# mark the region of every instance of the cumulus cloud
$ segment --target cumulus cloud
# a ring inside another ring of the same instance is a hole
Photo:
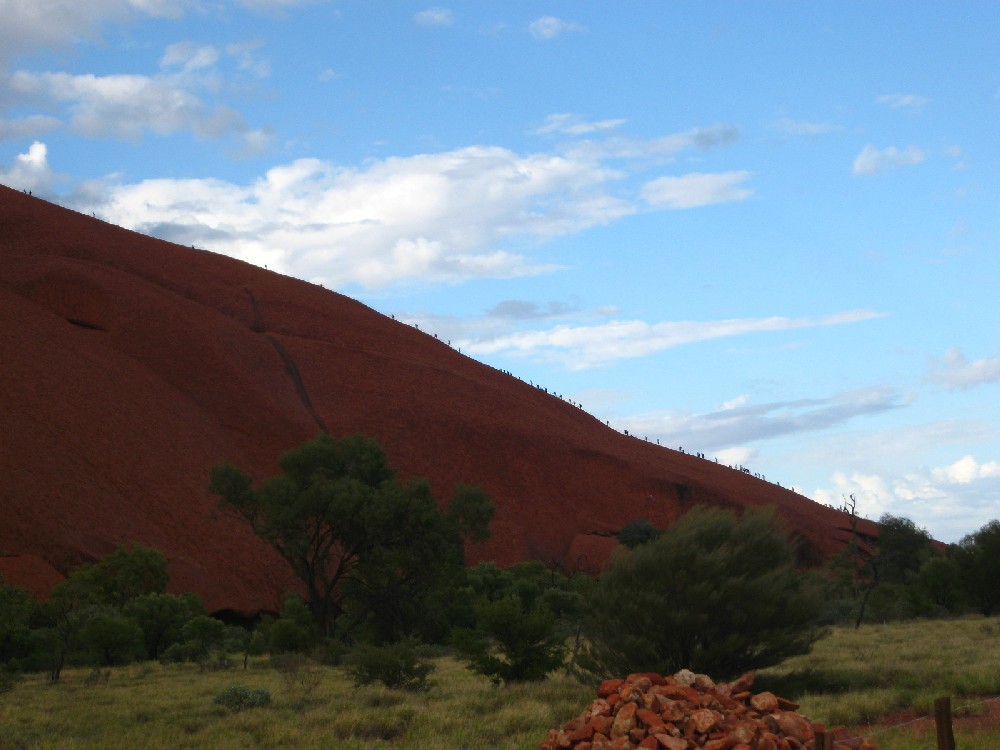
[[[531,22],[528,27],[529,32],[534,39],[541,41],[548,41],[556,38],[565,32],[581,32],[585,30],[583,26],[575,22],[567,21],[551,16],[543,16]]]
[[[238,111],[219,101],[219,70],[224,60],[237,70],[248,72],[258,78],[269,75],[269,63],[255,54],[260,42],[236,44],[221,48],[215,45],[183,41],[167,46],[160,60],[161,71],[153,75],[127,74],[104,75],[19,71],[10,76],[7,88],[13,100],[55,110],[61,117],[36,118],[20,124],[20,129],[34,128],[33,134],[65,122],[73,129],[90,137],[112,137],[136,140],[148,132],[164,135],[187,131],[209,139],[234,134],[243,138],[242,152],[253,152],[263,146],[262,129],[251,130]]]
[[[811,496],[818,501],[840,506],[844,497],[854,494],[859,514],[875,520],[885,513],[908,518],[941,541],[954,543],[996,517],[995,499],[1000,489],[1000,462],[994,460],[981,462],[971,455],[966,455],[951,464],[941,467],[915,469],[892,475],[857,472],[836,472],[831,478],[831,486],[816,489]]]
[[[631,214],[738,197],[740,173],[722,177],[720,184],[689,182],[691,196],[676,188],[670,200],[647,191],[643,200],[637,177],[685,148],[709,148],[729,141],[737,131],[729,126],[710,126],[646,141],[604,143],[575,140],[554,152],[520,154],[497,146],[471,146],[450,151],[388,158],[351,168],[316,159],[303,159],[276,166],[248,184],[209,180],[150,180],[136,184],[106,183],[100,202],[91,189],[85,211],[97,210],[111,221],[170,240],[205,247],[283,272],[339,288],[353,284],[371,288],[410,281],[455,282],[481,277],[504,278],[556,271],[554,264],[529,259],[522,248],[618,220]],[[26,76],[24,84],[74,99],[79,128],[90,126],[90,107],[105,116],[91,118],[130,136],[152,127],[205,129],[211,120],[200,101],[179,91],[167,104],[150,102],[150,108],[173,106],[151,123],[152,114],[138,105],[157,80],[131,80],[132,94],[89,98],[91,90],[110,82],[79,77],[53,78]],[[197,46],[173,47],[165,59],[175,67],[196,66],[182,75],[196,78],[213,55]],[[243,156],[267,147],[273,135],[266,129],[250,130],[236,119],[220,123],[244,139]]]
[[[854,160],[852,168],[852,172],[857,175],[867,175],[918,164],[925,160],[927,154],[921,149],[912,145],[902,150],[892,146],[880,150],[871,145],[866,145]]]
[[[880,96],[876,99],[876,102],[894,109],[904,109],[915,112],[919,112],[923,110],[929,102],[928,98],[923,96],[912,94],[893,93]]]
[[[57,118],[45,115],[33,115],[9,120],[0,119],[0,141],[9,140],[16,140],[39,136],[58,127],[60,123]]]
[[[0,25],[0,68],[18,55],[48,48],[65,46],[77,39],[93,36],[104,21],[122,21],[137,13],[160,17],[176,17],[180,15],[186,0],[88,0],[84,3],[77,0],[13,0],[3,4],[3,21]]]
[[[940,384],[951,390],[962,390],[971,388],[981,385],[1000,381],[1000,358],[986,358],[970,361],[965,356],[958,348],[950,348],[943,357],[931,359],[931,367],[930,380]]]
[[[499,352],[559,362],[571,369],[579,370],[608,365],[618,360],[646,356],[655,352],[690,343],[746,334],[852,323],[882,317],[881,313],[868,310],[855,310],[819,318],[792,318],[780,317],[735,319],[701,322],[694,321],[650,323],[638,320],[616,320],[594,325],[560,325],[547,330],[521,331],[488,339],[463,342],[463,348],[478,354],[494,354]]]
[[[451,10],[439,7],[433,7],[416,13],[413,18],[417,24],[425,26],[450,26],[455,22]]]
[[[935,480],[952,484],[967,484],[978,479],[1000,477],[1000,461],[991,461],[980,463],[971,455],[965,455],[954,463],[947,466],[933,469],[932,474]]]
[[[43,193],[51,191],[56,177],[49,166],[47,159],[47,146],[43,143],[37,141],[32,143],[27,152],[17,155],[9,169],[0,168],[0,182],[10,187],[22,190]]]
[[[742,186],[751,174],[745,170],[721,173],[691,173],[677,177],[662,177],[646,183],[642,190],[642,196],[647,203],[656,207],[675,209],[684,209],[743,200],[751,195],[752,191]]]
[[[11,77],[11,89],[21,97],[48,101],[68,107],[71,127],[87,136],[110,136],[131,139],[139,138],[145,130],[165,135],[188,129],[205,137],[216,137],[226,133],[242,131],[245,127],[242,116],[234,110],[222,105],[210,107],[195,93],[188,88],[186,80],[170,76],[72,74],[59,72],[36,73],[19,71]]]
[[[339,287],[351,283],[374,287],[411,279],[454,281],[477,277],[501,278],[541,273],[555,268],[502,248],[504,241],[552,237],[612,221],[635,211],[629,203],[608,194],[604,186],[613,177],[598,163],[582,162],[547,154],[519,155],[504,148],[475,146],[442,153],[390,158],[350,170],[316,159],[303,159],[273,168],[249,186],[216,180],[150,180],[130,185],[110,185],[100,213],[116,223],[192,244],[191,237],[205,236],[194,243],[293,275]]]

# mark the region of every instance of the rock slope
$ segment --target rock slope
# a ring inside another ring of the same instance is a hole
[[[798,535],[802,560],[815,562],[837,550],[846,538],[842,514],[744,472],[619,433],[572,403],[468,357],[434,336],[392,319],[338,293],[204,250],[175,245],[123,229],[0,185],[0,576],[42,594],[72,568],[134,541],[160,549],[168,557],[173,590],[195,590],[211,609],[247,613],[276,606],[282,591],[294,585],[282,561],[239,522],[219,512],[207,485],[211,465],[226,460],[247,468],[258,480],[275,473],[278,455],[323,430],[338,437],[360,432],[381,440],[400,476],[426,476],[442,501],[458,482],[483,486],[498,506],[490,541],[468,549],[469,562],[491,558],[505,565],[532,558],[559,566],[596,569],[607,557],[623,524],[638,517],[666,526],[698,502],[733,507],[774,504]]]

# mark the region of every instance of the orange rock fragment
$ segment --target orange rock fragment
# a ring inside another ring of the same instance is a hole
[[[625,703],[617,713],[614,719],[611,734],[613,738],[624,736],[635,726],[636,721],[635,714],[638,706],[634,703]]]

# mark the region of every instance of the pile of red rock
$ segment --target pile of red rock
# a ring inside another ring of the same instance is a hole
[[[731,683],[715,684],[708,676],[683,670],[671,677],[648,673],[631,675],[624,679],[607,680],[600,685],[597,698],[584,713],[568,722],[563,728],[550,730],[539,750],[630,750],[634,748],[657,750],[823,750],[824,746],[816,747],[816,732],[823,729],[796,712],[798,706],[769,692],[750,693],[754,675],[748,674]],[[833,739],[833,750],[879,750],[871,740],[865,738]]]

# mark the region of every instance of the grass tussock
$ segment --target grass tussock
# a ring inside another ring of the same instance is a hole
[[[259,659],[248,668],[206,673],[191,665],[145,664],[113,669],[107,679],[93,680],[89,669],[66,670],[60,683],[50,685],[43,675],[29,675],[0,697],[0,750],[39,748],[69,750],[121,747],[240,750],[255,747],[427,750],[534,749],[549,729],[580,713],[593,698],[595,688],[563,677],[496,688],[451,657],[436,658],[430,691],[391,690],[378,684],[355,688],[345,669]],[[893,728],[867,725],[897,711],[932,714],[934,698],[949,694],[956,710],[1000,693],[1000,621],[970,617],[953,620],[917,621],[831,630],[809,653],[760,672],[754,690],[770,690],[801,703],[801,713],[828,726],[848,725],[873,738],[883,750],[925,750],[935,746],[933,721]],[[957,745],[965,750],[996,750],[1000,745],[1000,729],[966,727],[956,720]],[[235,711],[215,702],[215,697],[234,684],[271,694],[270,703]]]

